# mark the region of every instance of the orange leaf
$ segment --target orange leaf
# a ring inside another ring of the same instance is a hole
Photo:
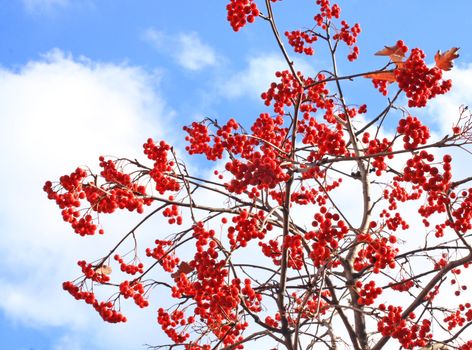
[[[177,270],[177,271],[172,274],[171,275],[172,279],[173,277],[174,279],[179,277],[181,273],[187,274],[193,271],[194,269],[191,265],[186,262],[181,262]]]
[[[396,80],[393,71],[384,71],[386,72],[373,73],[365,75],[363,76],[366,78],[374,79],[379,80],[385,80],[391,82],[395,82]]]
[[[380,56],[389,56],[392,62],[393,62],[398,65],[400,64],[401,66],[404,56],[405,58],[405,53],[402,48],[397,45],[389,47],[385,45],[384,49],[381,50],[375,53],[375,55]]]
[[[97,268],[95,272],[98,274],[108,275],[111,274],[112,270],[112,268],[110,266],[106,265],[102,265],[101,267]]]
[[[442,54],[440,50],[439,49],[434,58],[436,63],[436,67],[437,67],[445,71],[450,71],[453,66],[453,60],[460,56],[457,52],[460,48],[454,47],[443,53]]]

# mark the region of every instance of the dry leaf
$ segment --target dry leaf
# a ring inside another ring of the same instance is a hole
[[[453,60],[459,57],[459,54],[456,52],[460,49],[456,47],[454,47],[443,53],[442,54],[440,50],[439,49],[434,58],[436,63],[437,67],[443,70],[448,71],[453,67]]]
[[[102,266],[96,269],[95,272],[98,274],[108,275],[111,274],[112,270],[112,268],[110,266],[106,265],[102,265]]]
[[[365,78],[367,78],[379,80],[383,80],[391,82],[395,82],[395,76],[393,72],[394,71],[387,71],[383,72],[375,73],[364,75]]]
[[[389,56],[392,62],[393,62],[398,65],[402,65],[403,63],[403,59],[405,56],[404,50],[396,45],[394,46],[388,47],[390,46],[386,46],[381,50],[375,53],[375,55],[380,56]]]
[[[171,275],[172,279],[173,277],[174,279],[179,277],[181,273],[187,274],[193,271],[194,269],[191,265],[186,262],[181,262],[177,270],[177,271],[172,274]]]

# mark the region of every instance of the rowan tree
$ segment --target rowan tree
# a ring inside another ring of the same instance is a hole
[[[158,324],[170,341],[152,348],[215,349],[249,349],[257,341],[272,349],[334,349],[377,350],[401,346],[406,349],[445,346],[462,350],[472,349],[472,298],[467,288],[471,281],[472,243],[472,177],[455,178],[449,150],[464,151],[472,142],[472,117],[466,106],[460,108],[448,134],[438,138],[431,133],[427,121],[412,114],[411,107],[425,107],[430,100],[449,91],[453,82],[442,78],[458,56],[456,47],[434,55],[434,65],[427,65],[426,54],[419,48],[410,48],[401,40],[377,52],[379,69],[340,75],[337,61],[356,61],[361,53],[355,42],[361,31],[360,24],[343,21],[340,6],[327,0],[315,0],[313,22],[281,32],[273,12],[279,1],[231,0],[227,5],[228,20],[235,32],[255,21],[265,22],[271,29],[287,68],[274,73],[274,82],[260,95],[266,106],[248,123],[220,116],[185,126],[187,154],[203,156],[216,170],[211,178],[191,173],[176,150],[165,141],[148,139],[144,145],[144,160],[100,156],[98,173],[85,166],[44,185],[48,198],[58,203],[64,220],[81,236],[106,233],[98,218],[124,209],[137,214],[137,223],[120,236],[115,246],[95,262],[78,261],[82,276],[63,284],[64,291],[92,306],[107,323],[127,322],[121,306],[129,298],[140,308],[148,307],[151,293],[167,294],[175,301],[171,307],[154,304]],[[173,234],[156,236],[153,246],[139,247],[141,227],[153,216],[164,216]],[[331,63],[312,76],[299,70],[293,59],[294,55],[317,56],[323,51]],[[345,86],[369,81],[384,107],[369,108],[360,96],[345,93]],[[358,218],[346,211],[341,199],[345,193],[359,209]],[[131,251],[124,250],[127,243],[133,245]]]

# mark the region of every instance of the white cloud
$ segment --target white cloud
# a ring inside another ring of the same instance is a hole
[[[445,78],[452,79],[452,88],[450,92],[444,95],[438,96],[432,100],[424,111],[424,117],[423,118],[426,124],[429,118],[435,123],[437,134],[441,137],[447,134],[451,135],[453,126],[457,121],[460,115],[460,106],[467,106],[472,107],[472,96],[470,92],[472,89],[472,62],[455,68],[445,74]],[[470,168],[467,164],[470,164],[470,155],[463,151],[457,148],[449,148],[443,151],[453,155],[453,174],[456,179],[464,178],[471,175]],[[469,151],[472,151],[472,146],[468,146]]]
[[[207,66],[213,66],[216,62],[216,55],[211,47],[201,42],[196,32],[185,34],[181,34],[178,36],[178,40],[180,47],[180,53],[178,53],[176,57],[180,65],[187,69],[192,70],[199,70]]]
[[[245,97],[255,98],[259,99],[260,94],[267,90],[271,82],[276,81],[275,72],[288,69],[286,61],[278,54],[267,54],[250,57],[246,68],[241,71],[237,72],[218,85],[221,86],[220,95],[230,98]],[[300,59],[295,62],[295,66],[297,70],[310,74],[314,72],[314,68],[305,61]]]
[[[61,219],[59,211],[53,203],[47,200],[42,188],[44,181],[57,179],[60,175],[72,171],[77,165],[96,164],[99,154],[129,155],[141,153],[141,146],[148,137],[165,138],[172,133],[170,121],[174,115],[157,93],[158,77],[139,68],[113,64],[95,63],[85,58],[75,59],[57,50],[49,53],[40,60],[31,62],[15,71],[0,68],[0,155],[2,162],[0,180],[3,184],[0,205],[0,219],[2,230],[0,242],[0,309],[9,319],[35,327],[65,327],[72,333],[57,344],[57,350],[69,340],[74,345],[66,348],[80,348],[75,339],[83,339],[97,349],[125,349],[134,348],[147,341],[151,343],[159,336],[153,309],[140,310],[129,303],[124,303],[129,321],[126,325],[105,325],[91,307],[75,300],[62,291],[61,282],[79,276],[76,260],[98,258],[116,242],[120,233],[130,225],[125,216],[118,219],[107,235],[90,239],[77,237]],[[128,336],[122,337],[124,331]]]
[[[468,105],[472,108],[472,96],[470,92],[472,89],[472,63],[455,68],[449,72],[445,72],[445,78],[452,79],[452,88],[449,93],[435,97],[428,105],[426,114],[433,118],[435,122],[437,122],[442,132],[450,133],[452,126],[456,121],[459,115],[459,106],[464,105]]]
[[[213,48],[207,44],[203,43],[196,32],[184,33],[173,36],[165,34],[164,32],[158,31],[152,28],[148,28],[143,35],[143,39],[151,45],[157,50],[169,55],[173,57],[176,62],[185,69],[193,71],[198,71],[208,67],[213,66],[217,63],[217,56]]]

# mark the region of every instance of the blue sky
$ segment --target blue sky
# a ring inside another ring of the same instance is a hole
[[[90,164],[101,154],[127,155],[139,152],[141,143],[148,137],[165,138],[183,147],[181,125],[209,116],[224,120],[233,116],[248,121],[266,110],[258,96],[271,79],[272,71],[283,67],[268,27],[260,21],[234,34],[226,20],[225,1],[37,0],[0,0],[0,152],[3,161],[1,179],[5,185],[0,208],[0,349],[141,349],[143,344],[163,339],[155,322],[155,310],[131,312],[130,323],[125,326],[104,325],[92,310],[64,295],[60,288],[61,281],[75,276],[74,263],[85,254],[95,259],[109,246],[110,240],[94,245],[74,237],[60,221],[59,213],[40,191],[45,179],[54,179],[80,164]],[[459,46],[461,56],[451,76],[457,80],[454,92],[420,113],[431,114],[432,127],[440,130],[449,128],[448,119],[460,104],[472,104],[472,41],[470,37],[470,19],[472,4],[469,0],[443,1],[419,1],[353,0],[339,2],[349,23],[359,22],[363,30],[359,39],[361,55],[357,63],[341,65],[344,73],[379,67],[386,62],[372,53],[402,38],[409,47],[422,47],[431,62],[436,50]],[[310,26],[315,1],[285,0],[273,6],[282,31]],[[354,103],[378,103],[378,95],[367,80],[349,94]],[[322,68],[326,58],[316,56],[299,60],[300,67],[314,70]]]

